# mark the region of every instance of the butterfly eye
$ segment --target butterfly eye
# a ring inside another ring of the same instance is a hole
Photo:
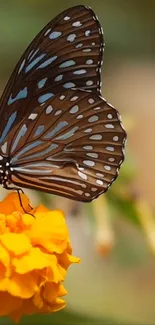
[[[54,19],[36,36],[19,61],[2,95],[0,106],[0,123],[1,133],[0,137],[1,183],[8,189],[10,182],[19,187],[26,187],[64,196],[75,200],[88,202],[105,192],[116,178],[120,167],[124,159],[124,150],[126,135],[120,119],[119,113],[101,97],[101,67],[103,60],[103,53],[104,43],[102,29],[98,20],[94,13],[90,8],[81,5],[66,10]]]

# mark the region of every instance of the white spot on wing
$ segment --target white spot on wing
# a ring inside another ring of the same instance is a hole
[[[78,96],[75,96],[71,98],[70,101],[76,101],[78,98]]]
[[[118,136],[114,136],[113,139],[114,141],[118,141],[119,139],[119,137]]]
[[[21,64],[19,69],[18,74],[21,72],[25,64],[25,61],[27,60],[24,59]]]
[[[79,69],[81,70],[77,70],[72,73],[76,75],[85,74],[87,71],[85,69]]]
[[[5,154],[7,150],[7,142],[5,142],[1,147],[2,152]]]
[[[111,169],[111,167],[106,165],[104,167],[105,170],[110,171]]]
[[[89,146],[83,146],[83,149],[86,150],[93,150],[93,146],[87,145]]]
[[[88,166],[91,167],[93,167],[95,164],[95,162],[90,160],[84,160],[83,163]]]
[[[76,45],[75,48],[80,48],[84,45],[81,43],[80,43]]]
[[[102,108],[100,107],[96,107],[95,106],[94,111],[99,110]]]
[[[85,193],[86,198],[87,197],[90,197],[90,193]]]
[[[28,118],[28,119],[35,120],[35,118],[36,118],[38,114],[35,113],[31,113]]]
[[[55,78],[56,83],[57,81],[61,81],[63,77],[63,75],[61,74],[59,75]]]
[[[102,186],[103,185],[103,181],[101,180],[96,180],[96,182],[97,184]]]
[[[58,67],[62,68],[66,68],[74,65],[77,63],[73,60],[70,60],[66,61],[59,65],[61,66]]]
[[[86,64],[91,65],[89,64],[93,64],[93,60],[92,59],[88,59],[86,62]]]
[[[106,150],[109,151],[113,152],[114,151],[114,147],[110,146],[108,146],[107,145]]]
[[[73,23],[72,26],[74,27],[78,27],[82,26],[81,22],[79,21],[77,21]]]
[[[51,105],[47,107],[46,110],[46,114],[50,114],[51,113],[53,109]]]
[[[51,28],[50,28],[45,32],[44,36],[48,35],[51,30]]]
[[[104,175],[100,173],[96,173],[96,176],[100,178],[103,178],[104,176]]]
[[[64,19],[66,21],[70,20],[70,17],[69,16],[65,16]]]
[[[78,112],[79,108],[79,107],[80,106],[76,105],[72,107],[70,111],[71,114],[74,114]]]
[[[105,124],[105,128],[114,128],[114,125],[112,124]]]
[[[102,140],[102,135],[101,134],[98,134],[90,136],[90,140]]]
[[[56,39],[61,36],[62,33],[58,31],[55,31],[53,32],[49,35],[50,40],[51,39],[52,40]]]
[[[109,162],[114,162],[116,160],[112,157],[111,157],[109,158],[108,159]]]
[[[76,119],[80,119],[84,117],[83,116],[82,113],[80,116],[79,114],[76,118]]]
[[[75,84],[72,82],[68,82],[64,84],[63,87],[67,89],[75,87]]]
[[[55,116],[57,116],[61,114],[62,110],[59,110],[55,112]]]
[[[91,52],[91,49],[89,48],[81,50],[84,52]]]
[[[94,158],[98,158],[98,154],[96,153],[87,153],[86,155],[89,157]]]
[[[92,80],[88,80],[86,83],[87,86],[89,86],[93,85],[93,81]]]
[[[66,98],[64,97],[66,96],[62,95],[60,96],[60,100],[62,100]]]
[[[78,174],[82,179],[87,180],[87,175],[86,175],[83,173],[79,171],[78,170]]]
[[[96,115],[91,116],[88,120],[88,122],[92,123],[98,121],[99,117]]]
[[[92,192],[96,192],[97,190],[97,188],[93,187],[91,189]]]
[[[81,190],[76,190],[76,193],[80,195],[84,194],[83,193],[83,191]]]
[[[89,128],[84,131],[85,133],[89,133],[93,131],[91,130],[93,129]]]
[[[76,34],[71,34],[67,37],[67,41],[72,42],[75,40],[76,36]]]
[[[91,105],[92,104],[95,102],[93,98],[89,98],[88,101]]]
[[[85,36],[89,36],[90,34],[90,30],[88,30],[85,32]]]

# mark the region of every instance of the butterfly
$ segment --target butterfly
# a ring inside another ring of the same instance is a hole
[[[113,182],[117,178],[120,167],[124,159],[124,152],[126,136],[118,111],[101,96],[101,67],[103,58],[104,44],[103,32],[99,22],[93,10],[87,6],[79,5],[66,10],[53,19],[35,38],[26,50],[17,64],[3,93],[0,102],[0,182],[4,188],[28,188],[51,193],[78,201],[90,202],[108,189]]]

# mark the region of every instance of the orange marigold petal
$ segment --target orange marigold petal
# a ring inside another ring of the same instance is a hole
[[[42,292],[42,296],[44,300],[44,301],[51,305],[54,302],[57,297],[59,292],[59,288],[60,284],[52,283],[48,283],[48,281]]]
[[[18,232],[20,224],[21,216],[21,212],[20,214],[17,210],[16,212],[14,212],[11,214],[10,214],[5,217],[6,220],[6,224],[10,231],[13,232]]]
[[[58,260],[60,265],[67,270],[69,266],[73,263],[80,263],[80,258],[78,258],[67,253],[67,252],[66,250],[63,254],[59,255],[58,256]]]
[[[57,261],[56,256],[49,255],[49,259],[51,262],[51,263],[50,267],[47,268],[44,274],[44,278],[46,278],[46,281],[50,281],[56,283],[63,281],[65,277],[66,273],[66,271],[62,269],[60,265],[59,265]],[[53,257],[55,257],[55,263],[52,262],[54,262]]]
[[[16,298],[12,296],[9,293],[5,292],[0,292],[0,316],[8,315],[9,314],[15,311],[21,307],[22,303],[22,299],[18,298]]]
[[[14,274],[9,280],[8,278],[8,283],[6,289],[12,296],[20,297],[26,299],[31,297],[39,290],[38,281],[39,273],[38,276],[35,272],[34,274],[30,272],[31,273],[29,273],[22,275],[18,274]],[[1,287],[0,289],[1,291]]]
[[[15,211],[19,211],[19,212],[23,213],[23,210],[20,203],[19,198],[16,192],[12,192],[11,194],[10,192],[4,200],[0,202],[0,212],[5,214],[9,214]],[[26,211],[28,212],[30,210],[29,201],[28,197],[24,194],[21,194],[21,196],[22,204],[25,210]]]
[[[35,210],[35,214],[37,217],[38,212],[40,214],[44,214],[50,211],[49,210],[49,209],[43,205],[41,203]]]
[[[39,309],[40,311],[41,309],[44,305],[43,297],[42,296],[40,292],[39,290],[39,292],[35,294],[32,298],[33,306],[34,304],[35,308]]]
[[[8,291],[9,283],[10,279],[9,281],[9,278],[5,277],[1,278],[0,279],[0,291],[5,292],[3,291]]]
[[[35,247],[33,249],[32,247],[28,255],[23,256],[19,259],[20,258],[13,258],[12,260],[12,264],[15,268],[15,271],[20,274],[22,274],[35,270],[44,269],[42,268],[48,267],[50,266],[51,268],[56,265],[57,261],[55,256],[51,256],[51,258],[45,253],[40,250],[39,248]]]
[[[59,289],[58,296],[61,297],[65,295],[67,295],[67,291],[62,284],[61,286],[60,284]]]
[[[26,253],[30,251],[31,247],[30,239],[25,235],[27,234],[21,233],[17,233],[19,234],[13,233],[5,233],[1,235],[0,236],[0,241],[5,248],[11,253],[12,253],[16,256]]]
[[[57,298],[53,304],[51,306],[50,312],[54,312],[62,310],[66,305],[66,303],[63,299]]]
[[[7,231],[6,224],[6,218],[4,214],[0,213],[0,234],[5,233],[3,232]]]
[[[54,252],[58,254],[60,254],[65,250],[66,246],[66,242],[64,241],[52,240],[54,241],[46,240],[47,241],[43,243],[42,239],[40,242],[40,246],[41,245],[48,251],[52,253]]]
[[[23,228],[27,229],[31,229],[30,228],[32,225],[34,221],[35,223],[35,218],[31,215],[29,214],[25,214],[22,216]]]
[[[10,275],[9,268],[8,269],[4,267],[4,266],[1,262],[0,265],[0,279],[2,279],[6,276],[8,276],[8,272]]]
[[[20,233],[29,229],[34,221],[34,217],[32,215],[28,214],[23,214],[23,215],[17,211],[16,211],[11,214],[6,216],[5,218],[7,227],[8,227],[11,232]]]
[[[63,279],[66,277],[66,273],[67,273],[65,268],[63,268],[58,262],[57,267],[58,268],[60,275],[61,273],[61,275]]]
[[[20,320],[21,316],[26,315],[31,315],[37,313],[47,313],[54,312],[58,311],[62,309],[66,306],[66,302],[58,297],[51,305],[49,304],[45,304],[41,307],[39,309],[39,305],[38,307],[33,303],[33,299],[31,298],[29,299],[23,300],[22,304],[20,308],[14,312],[10,313],[10,315],[9,315],[13,320],[14,322],[18,323]]]
[[[24,315],[31,315],[38,312],[38,308],[33,304],[33,301],[31,297],[30,299],[26,299],[22,300],[22,303],[20,307],[14,312],[10,313],[10,315],[9,315],[15,323],[18,323],[19,322],[21,317]]]
[[[80,263],[80,258],[70,255],[68,255],[68,258],[70,262],[70,264],[75,263]]]
[[[1,245],[0,246],[0,261],[6,268],[10,266],[10,256],[7,250]],[[1,273],[0,271],[0,275],[1,277]]]
[[[62,211],[50,211],[45,214],[45,215],[39,212],[35,213],[36,218],[36,222],[34,223],[33,224],[30,232],[29,235],[33,245],[39,245],[45,248],[48,252],[52,253],[53,252],[61,253],[66,249],[67,245],[68,231],[67,226],[65,222],[64,215],[60,212]]]

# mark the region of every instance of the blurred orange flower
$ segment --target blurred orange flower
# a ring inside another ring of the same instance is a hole
[[[23,213],[17,193],[10,193],[0,204],[0,316],[9,315],[15,322],[19,321],[22,315],[29,315],[35,313],[48,313],[57,311],[65,307],[65,302],[61,297],[67,293],[62,284],[65,278],[67,270],[70,264],[80,262],[79,258],[71,256],[72,250],[68,231],[63,212],[59,210],[55,210],[51,211],[42,205],[32,210],[29,205],[29,200],[23,193],[21,196],[24,210],[33,215]]]

